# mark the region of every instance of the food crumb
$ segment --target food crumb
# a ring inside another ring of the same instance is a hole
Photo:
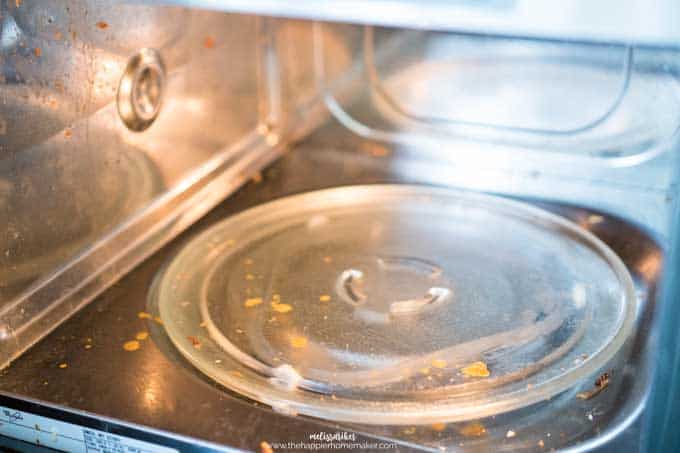
[[[57,366],[61,369],[64,369],[68,367],[68,364],[66,363],[61,363]]]
[[[15,4],[18,9],[21,5],[23,0],[15,0]]]
[[[434,431],[441,432],[445,430],[446,428],[446,424],[444,423],[439,422],[431,424],[431,427]]]
[[[152,319],[152,315],[146,312],[139,312],[138,314],[138,318],[143,319]]]
[[[42,54],[42,49],[40,47],[36,47],[35,49],[34,47],[34,55],[39,58]]]
[[[467,377],[489,377],[490,373],[486,364],[481,361],[477,361],[461,369],[462,373]]]
[[[300,336],[293,336],[291,340],[291,345],[295,348],[303,348],[307,345],[308,341],[306,337]]]
[[[270,444],[268,442],[264,441],[263,440],[260,444],[260,449],[261,453],[274,453],[274,451]]]
[[[331,300],[331,296],[329,295],[324,294],[319,297],[319,300],[322,302],[329,302]]]
[[[67,128],[64,132],[64,136],[65,138],[69,138],[72,137],[72,130]]]
[[[247,308],[251,308],[261,304],[263,303],[263,299],[259,297],[255,297],[257,298],[249,298],[244,302],[244,306]]]
[[[328,264],[332,262],[332,258],[329,256],[325,256],[323,259],[324,263],[327,263]]]
[[[447,362],[445,360],[441,359],[434,359],[431,364],[435,368],[442,369],[446,367],[447,366]]]
[[[271,306],[273,310],[279,313],[287,313],[291,311],[292,311],[293,307],[291,305],[283,303],[277,303],[271,302]]]
[[[254,174],[251,179],[253,183],[257,184],[263,181],[263,177],[261,172],[258,172]]]
[[[254,275],[249,273],[250,274],[246,274],[245,279],[251,281],[255,279],[255,276]]]
[[[139,349],[140,347],[140,343],[135,340],[131,340],[133,341],[128,341],[123,344],[123,349],[129,352],[135,351]]]
[[[425,368],[421,368],[420,371],[422,374],[427,375],[430,373],[430,369],[427,367],[423,367]]]
[[[89,350],[90,348],[91,350],[92,346],[91,344],[86,344],[85,343],[84,348]]]
[[[253,259],[249,258],[247,258],[244,260],[244,264],[247,265],[252,265],[253,263]]]
[[[159,316],[155,316],[154,318],[153,316],[153,320],[158,324],[163,325],[163,321],[162,320]]]
[[[595,380],[594,387],[592,390],[581,392],[576,395],[578,399],[588,400],[598,395],[608,387],[610,380],[610,373],[604,373]]]
[[[464,436],[469,437],[481,437],[487,433],[485,426],[479,422],[474,422],[467,424],[458,429],[459,433]]]
[[[201,348],[201,344],[200,340],[197,337],[193,336],[188,336],[187,339],[191,342],[192,346],[196,349],[200,349]]]
[[[542,439],[538,441],[538,445],[540,448],[544,448],[545,445],[543,440]]]
[[[104,21],[100,21],[96,23],[96,27],[103,30],[108,28],[108,23]]]
[[[215,45],[216,42],[214,37],[210,36],[208,36],[204,39],[203,44],[203,46],[208,49],[212,49]]]
[[[508,430],[506,433],[506,438],[514,438],[516,435],[516,433],[512,430]]]
[[[58,41],[62,39],[63,36],[61,32],[58,31],[54,33],[54,39]]]
[[[147,339],[149,335],[149,333],[145,331],[141,331],[137,333],[135,337],[136,339],[142,341]]]
[[[230,239],[225,242],[226,247],[227,246],[233,246],[235,244],[235,240],[234,239]]]

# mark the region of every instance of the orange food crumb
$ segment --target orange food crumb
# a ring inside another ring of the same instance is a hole
[[[203,45],[205,48],[210,49],[214,47],[216,43],[215,38],[211,36],[207,36],[204,40]]]
[[[468,377],[486,377],[490,376],[490,372],[487,367],[486,363],[479,361],[477,361],[465,367],[461,370],[464,375]]]
[[[271,302],[271,306],[273,310],[279,313],[287,313],[291,311],[292,311],[293,307],[291,305],[283,303],[277,303]]]
[[[153,320],[157,323],[161,325],[163,325],[163,321],[162,320],[159,316],[155,316],[154,318],[153,316]]]
[[[18,9],[21,5],[23,0],[15,0],[15,4]]]
[[[327,295],[321,295],[319,299],[322,302],[329,302],[331,300],[331,296]]]
[[[102,29],[107,29],[109,25],[107,24],[109,23],[102,21],[100,21],[96,23],[97,28]]]
[[[431,428],[435,431],[440,432],[445,430],[446,428],[446,424],[444,423],[439,422],[431,425]]]
[[[40,47],[36,47],[35,49],[34,47],[34,53],[36,57],[41,57],[42,53],[42,51]]]
[[[305,348],[308,342],[307,338],[306,338],[302,336],[294,336],[291,340],[291,345],[295,348]]]
[[[447,366],[447,362],[445,360],[441,359],[434,359],[431,364],[435,368],[442,369],[446,367]]]
[[[140,343],[135,340],[131,340],[133,341],[128,341],[123,344],[123,349],[130,352],[138,350],[140,347]]]
[[[65,129],[64,134],[65,138],[69,138],[72,137],[72,130],[70,129]]]
[[[142,341],[147,339],[149,335],[149,333],[145,331],[141,331],[137,333],[135,337],[136,339]]]
[[[257,184],[261,182],[263,179],[262,173],[261,172],[257,172],[259,173],[254,174],[251,179],[252,179],[253,183]]]
[[[542,439],[538,441],[538,445],[540,448],[544,448],[545,445],[543,440]]]
[[[200,340],[197,337],[193,336],[188,336],[187,339],[191,342],[192,346],[196,349],[200,349],[201,348],[201,344]]]
[[[259,297],[255,297],[257,298],[249,298],[244,302],[244,306],[247,308],[251,308],[261,304],[263,303],[263,299]]]
[[[328,263],[327,264],[332,262],[332,257],[328,256],[327,256],[323,258],[324,263]]]
[[[68,367],[68,364],[66,363],[61,363],[57,366],[61,369],[64,369]]]
[[[263,440],[260,444],[260,449],[261,453],[274,453],[274,451],[270,444],[268,442],[264,441]]]
[[[473,422],[468,424],[467,424],[458,429],[459,433],[464,436],[469,437],[480,437],[486,434],[487,431],[484,425],[478,422]]]

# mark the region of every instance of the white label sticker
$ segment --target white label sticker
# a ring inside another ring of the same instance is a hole
[[[21,411],[0,406],[0,435],[17,439],[30,443],[68,452],[99,453],[179,453],[176,449],[166,447],[106,432],[48,418]]]

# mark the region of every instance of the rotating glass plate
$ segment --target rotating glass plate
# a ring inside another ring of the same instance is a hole
[[[283,411],[342,421],[376,424],[408,424],[463,420],[487,416],[544,400],[577,384],[611,360],[631,332],[636,306],[631,277],[617,256],[593,235],[564,219],[524,203],[461,191],[425,187],[376,185],[337,188],[288,197],[258,206],[221,222],[192,241],[171,261],[152,292],[168,335],[180,352],[202,372],[234,391]]]

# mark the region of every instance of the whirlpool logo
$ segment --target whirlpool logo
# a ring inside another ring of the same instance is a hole
[[[332,433],[322,432],[314,433],[309,435],[309,439],[313,441],[338,442],[356,441],[356,434],[348,432],[336,432]]]

